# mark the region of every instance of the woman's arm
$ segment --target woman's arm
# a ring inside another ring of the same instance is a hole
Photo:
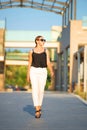
[[[29,56],[28,65],[27,76],[27,80],[29,83],[30,79],[30,69],[32,62],[32,51],[30,51]]]
[[[54,76],[54,72],[51,64],[50,59],[49,51],[47,50],[46,49],[47,59],[47,66],[51,74],[51,78],[52,77]]]

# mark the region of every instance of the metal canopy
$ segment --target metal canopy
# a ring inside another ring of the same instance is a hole
[[[72,1],[70,0],[0,0],[0,9],[3,9],[15,7],[19,7],[32,8],[39,10],[43,10],[46,11],[51,12],[62,15],[65,11],[67,7],[68,7],[70,2]]]
[[[52,12],[56,14],[58,14],[62,16],[62,27],[63,27],[67,26],[70,20],[75,19],[76,19],[76,0],[0,0],[0,9],[13,8],[13,7],[18,8],[16,7],[25,8],[31,8],[44,11]]]

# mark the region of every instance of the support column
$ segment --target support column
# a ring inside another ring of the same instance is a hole
[[[57,69],[55,61],[56,59],[56,51],[53,47],[53,49],[51,49],[51,61],[53,62],[52,65],[55,75],[56,78],[56,73]],[[51,78],[51,84],[48,89],[51,90],[55,90],[56,89],[55,85],[56,81],[55,78]]]
[[[78,51],[77,55],[78,59],[78,90],[80,90],[80,53]]]
[[[5,22],[4,21],[0,21],[0,91],[4,91],[4,67],[5,63],[4,56],[4,39],[5,31],[4,26]]]
[[[74,20],[76,20],[76,0],[74,0]]]
[[[67,71],[68,73],[67,68],[67,53],[65,48],[64,53],[64,91],[67,91]]]
[[[87,44],[84,49],[84,92],[86,92],[87,94]]]
[[[61,89],[61,54],[58,54],[57,67],[57,80],[56,89],[60,91]]]

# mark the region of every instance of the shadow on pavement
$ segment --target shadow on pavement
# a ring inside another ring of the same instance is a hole
[[[27,105],[23,108],[23,112],[24,111],[32,115],[33,116],[35,116],[35,111],[33,106],[31,105]]]

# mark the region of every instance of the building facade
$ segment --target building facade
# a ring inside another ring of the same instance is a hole
[[[58,76],[57,74],[58,78],[57,87],[59,90],[72,91],[75,89],[80,89],[82,88],[85,93],[87,90],[87,27],[84,27],[83,25],[83,21],[79,20],[71,20],[68,25],[67,27],[64,27],[61,33],[60,42],[60,52],[58,54]]]

